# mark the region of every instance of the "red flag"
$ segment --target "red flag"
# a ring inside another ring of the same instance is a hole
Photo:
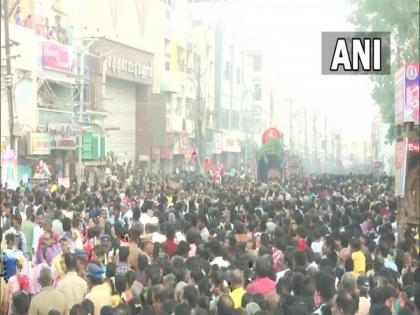
[[[203,163],[203,167],[206,172],[211,172],[213,167],[212,168],[212,163],[210,159],[209,158],[205,158]]]
[[[197,156],[196,147],[197,146],[193,145],[191,156],[191,161],[195,162]]]

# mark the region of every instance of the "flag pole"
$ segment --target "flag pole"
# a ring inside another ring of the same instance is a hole
[[[197,160],[200,171],[200,174],[203,174],[202,166],[201,165],[199,152],[197,150],[195,144],[194,146],[196,154],[196,160]]]

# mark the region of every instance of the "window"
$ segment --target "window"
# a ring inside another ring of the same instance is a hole
[[[257,72],[261,71],[261,56],[259,55],[255,55],[253,58],[253,69],[256,73]]]
[[[224,75],[224,79],[229,80],[230,78],[230,63],[228,62],[225,63]]]
[[[165,71],[170,71],[170,63],[171,62],[167,61],[165,63]]]
[[[181,48],[183,47],[178,47],[177,50],[177,58],[178,70],[183,71],[185,71],[185,60],[186,58],[185,53],[185,49]]]
[[[166,57],[170,57],[171,55],[171,44],[170,40],[166,39],[165,40],[164,46],[165,50],[165,55]]]
[[[254,100],[257,101],[261,101],[261,84],[255,84],[254,87]]]
[[[83,87],[83,103],[86,104],[90,104],[91,96],[91,86],[86,84]]]
[[[237,84],[239,85],[241,82],[240,68],[238,65],[237,70],[237,74],[236,72],[237,80]]]
[[[193,100],[191,99],[186,99],[186,117],[189,119],[194,119],[193,104]]]
[[[179,116],[183,115],[182,114],[182,98],[178,97],[180,98],[177,98],[176,114]]]

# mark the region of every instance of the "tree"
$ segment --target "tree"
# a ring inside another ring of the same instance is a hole
[[[372,94],[372,98],[380,106],[383,122],[390,124],[387,137],[389,141],[393,140],[395,135],[394,126],[394,77],[395,71],[401,67],[404,63],[416,63],[419,59],[419,0],[349,0],[355,7],[350,20],[355,26],[357,31],[387,31],[391,32],[391,75],[387,76],[382,75],[372,76],[374,87]]]

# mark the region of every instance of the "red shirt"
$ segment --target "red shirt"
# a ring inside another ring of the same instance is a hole
[[[271,293],[276,291],[276,285],[274,281],[267,277],[263,277],[265,278],[258,278],[248,285],[246,289],[248,293],[254,294],[259,293],[263,295],[264,297]]]
[[[298,240],[297,245],[298,249],[301,251],[305,251],[307,247],[306,242],[303,240]]]
[[[178,245],[173,241],[175,240],[167,239],[166,242],[166,244],[168,248],[168,255],[170,259],[174,254],[176,251],[178,247]]]

